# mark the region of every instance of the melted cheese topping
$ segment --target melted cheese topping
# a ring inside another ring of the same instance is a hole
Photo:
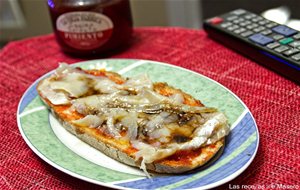
[[[74,72],[75,73],[70,73],[66,75],[59,80],[51,81],[50,84],[50,89],[55,90],[62,90],[68,93],[70,97],[74,97],[77,98],[87,93],[88,89],[89,89],[88,84],[88,80],[83,74]]]
[[[152,81],[146,75],[142,75],[124,80],[126,82],[120,83],[116,83],[103,75],[99,76],[88,74],[79,69],[73,68],[66,65],[62,64],[53,76],[45,80],[40,84],[39,89],[42,95],[55,105],[70,105],[69,110],[83,115],[83,118],[72,120],[72,124],[84,127],[95,128],[117,139],[128,141],[137,150],[135,154],[136,159],[142,159],[143,164],[153,162],[168,157],[179,151],[186,150],[195,149],[212,144],[219,140],[229,133],[229,129],[225,115],[213,108],[209,108],[201,106],[190,106],[185,104],[185,99],[181,93],[174,93],[169,96],[164,96],[154,90]]]
[[[69,99],[67,95],[63,92],[53,90],[55,89],[50,88],[50,82],[49,80],[45,80],[40,84],[39,89],[42,95],[48,99],[52,104],[56,105],[60,105],[69,104]]]

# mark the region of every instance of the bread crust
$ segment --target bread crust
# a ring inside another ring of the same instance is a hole
[[[43,97],[39,89],[38,92],[42,100],[47,106],[50,110],[53,115],[57,118],[64,128],[71,133],[84,142],[88,144],[110,157],[118,161],[131,166],[137,167],[141,167],[141,160],[135,160],[133,153],[129,153],[125,151],[122,147],[118,147],[115,143],[108,143],[103,135],[96,135],[93,133],[89,133],[89,129],[81,128],[77,126],[72,124],[64,119],[61,114],[57,113],[55,110],[55,105],[51,104],[47,99]],[[146,169],[154,172],[161,173],[168,173],[170,174],[181,173],[192,170],[201,166],[208,162],[221,149],[225,142],[225,138],[223,138],[218,141],[212,145],[206,146],[196,150],[200,153],[192,156],[187,152],[185,156],[189,158],[181,159],[175,158],[171,156],[154,162],[152,163],[146,164]],[[185,104],[203,106],[203,105],[200,101],[195,99],[190,95],[178,89],[173,88],[165,83],[154,83],[154,90],[166,96],[171,95],[175,93],[180,93],[183,95]],[[115,73],[116,80],[121,80],[119,75]],[[44,79],[38,83],[37,90],[41,84]],[[113,73],[109,72],[110,78],[113,78]]]

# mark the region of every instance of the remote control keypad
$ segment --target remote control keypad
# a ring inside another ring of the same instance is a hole
[[[220,23],[220,27],[241,37],[251,41],[261,46],[265,46],[269,49],[281,54],[294,60],[300,62],[300,33],[293,29],[266,19],[262,17],[252,13],[250,13],[242,9],[238,9],[229,13],[223,18],[224,22]]]
[[[243,9],[238,9],[209,19],[204,22],[203,26],[208,35],[209,36],[224,44],[228,47],[238,51],[244,55],[265,66],[295,81],[300,84],[300,30],[296,30],[284,25],[279,24],[273,21],[266,19],[259,15],[255,14]]]

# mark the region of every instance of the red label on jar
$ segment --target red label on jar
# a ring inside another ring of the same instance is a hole
[[[108,41],[112,34],[113,24],[111,20],[106,16],[102,14],[93,12],[84,12],[71,12],[60,15],[56,22],[57,29],[59,34],[64,41],[70,46],[77,49],[88,50],[100,47],[101,46]]]

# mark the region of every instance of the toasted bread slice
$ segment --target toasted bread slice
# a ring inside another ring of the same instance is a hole
[[[55,75],[43,80],[37,85],[37,90],[41,98],[51,111],[55,117],[59,120],[63,127],[83,141],[97,149],[108,156],[125,164],[137,167],[141,167],[144,171],[149,170],[159,173],[180,173],[192,170],[208,162],[220,149],[224,144],[224,135],[210,144],[206,142],[200,146],[194,145],[189,148],[176,149],[176,150],[166,156],[158,156],[158,159],[153,159],[150,161],[144,162],[145,155],[138,156],[139,148],[134,145],[138,138],[131,140],[125,137],[129,129],[125,130],[120,130],[121,137],[117,137],[99,127],[95,127],[80,125],[73,122],[84,118],[85,114],[81,113],[77,110],[72,108],[71,102],[82,97],[68,97],[70,102],[60,104],[55,104],[47,98],[47,93],[43,92],[47,87],[46,83],[57,80],[60,80],[61,76]],[[205,107],[202,103],[194,98],[190,95],[165,83],[157,82],[159,83],[153,83],[153,91],[165,97],[169,97],[180,94],[182,98],[182,104],[194,107]],[[80,70],[85,74],[109,79],[116,84],[124,84],[129,79],[122,78],[119,74],[102,70],[100,71],[95,70],[85,71]],[[170,144],[176,144],[180,145],[185,144],[179,140],[178,142],[173,140],[166,143],[160,143],[160,147],[155,147],[155,150],[163,150]],[[186,126],[180,126],[179,130],[183,130],[182,134],[185,133],[184,128]],[[157,139],[152,140],[150,144],[157,144]],[[146,143],[150,142],[149,138],[142,143]],[[96,93],[94,92],[87,92],[88,95]],[[56,92],[61,92],[61,90],[56,90]],[[142,137],[146,139],[150,137]],[[182,115],[182,110],[179,111]],[[184,142],[188,141],[186,138]]]

